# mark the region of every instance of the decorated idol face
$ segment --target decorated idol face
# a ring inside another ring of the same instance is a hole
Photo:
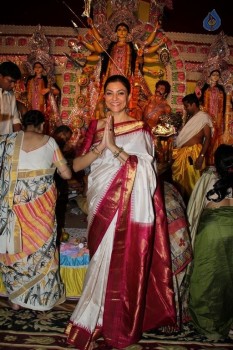
[[[217,70],[215,70],[211,72],[210,75],[210,82],[213,83],[217,83],[219,81],[220,77],[220,72]]]
[[[129,32],[129,28],[125,25],[123,24],[119,24],[116,29],[116,31],[118,39],[126,39]]]
[[[42,74],[44,70],[44,68],[42,64],[38,62],[36,62],[33,67],[34,73],[37,75],[42,75]]]

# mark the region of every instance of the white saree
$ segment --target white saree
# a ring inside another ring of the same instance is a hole
[[[72,315],[66,330],[69,343],[74,344],[80,349],[86,349],[90,343],[102,334],[109,345],[117,347],[125,347],[139,340],[143,329],[148,323],[145,314],[148,280],[153,252],[155,225],[155,212],[153,199],[157,184],[156,172],[153,158],[154,152],[153,140],[149,131],[143,127],[143,123],[133,121],[115,126],[116,143],[118,147],[122,147],[131,156],[124,166],[115,158],[109,150],[105,150],[102,155],[92,163],[88,181],[87,199],[88,203],[88,242],[90,250],[91,259],[86,276],[81,297]],[[95,136],[94,144],[99,142],[98,136]],[[108,317],[113,321],[109,323]],[[137,292],[133,289],[134,285]]]

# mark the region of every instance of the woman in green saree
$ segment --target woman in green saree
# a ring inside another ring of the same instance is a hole
[[[190,296],[189,309],[192,320],[197,330],[211,340],[217,341],[228,336],[233,320],[233,305],[232,301],[233,287],[233,176],[233,146],[222,144],[217,149],[215,153],[215,169],[211,172],[202,175],[195,187],[189,202],[188,209],[188,216],[191,227],[192,240],[194,243],[194,263],[190,283]]]

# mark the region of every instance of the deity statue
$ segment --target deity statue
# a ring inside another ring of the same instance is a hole
[[[229,50],[224,33],[222,31],[211,46],[206,62],[202,66],[203,77],[202,81],[199,81],[195,90],[196,94],[200,101],[201,108],[211,116],[213,127],[213,133],[209,148],[206,154],[206,165],[214,165],[214,153],[217,148],[222,142],[224,132],[226,132],[228,128],[228,122],[226,121],[227,103],[226,82],[230,73],[228,68]]]
[[[148,74],[157,79],[163,77],[164,73],[158,52],[165,46],[167,39],[160,29],[161,24],[159,18],[155,17],[155,23],[144,23],[138,20],[135,14],[138,1],[112,1],[111,3],[113,12],[109,17],[104,13],[103,8],[105,4],[103,0],[99,2],[91,1],[87,2],[85,9],[93,5],[93,21],[89,16],[87,22],[90,27],[85,36],[78,36],[78,43],[83,45],[91,54],[86,56],[87,64],[96,65],[95,74],[95,92],[90,91],[89,96],[95,95],[95,99],[91,98],[93,107],[93,100],[95,100],[95,108],[91,110],[91,116],[95,118],[104,115],[103,106],[103,87],[104,83],[109,76],[115,74],[123,75],[129,79],[131,83],[131,99],[129,105],[129,113],[136,115],[136,119],[141,119],[143,104],[152,94],[143,74]],[[145,65],[146,63],[158,65],[155,69]],[[88,11],[84,11],[84,15],[87,15]]]
[[[32,109],[39,110],[45,114],[45,128],[44,132],[51,135],[56,127],[61,124],[61,120],[59,111],[60,89],[56,83],[54,69],[54,62],[52,57],[49,53],[49,44],[40,26],[33,34],[29,42],[30,50],[27,60],[26,65],[29,74],[25,83],[27,98],[27,108]]]

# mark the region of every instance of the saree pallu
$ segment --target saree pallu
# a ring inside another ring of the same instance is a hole
[[[1,211],[0,240],[1,244],[0,263],[0,270],[2,274],[2,279],[9,298],[12,302],[23,307],[41,311],[48,310],[65,300],[64,288],[60,278],[59,271],[58,252],[56,248],[56,233],[55,206],[57,194],[55,185],[53,180],[54,168],[48,169],[25,171],[18,171],[18,157],[23,135],[21,132],[8,135],[6,152],[4,158],[4,166],[1,175],[1,186],[0,197]]]
[[[177,318],[177,330],[181,329],[183,323],[189,321],[190,317],[188,311],[188,299],[187,272],[192,264],[193,254],[190,234],[188,226],[188,221],[186,217],[186,207],[180,194],[173,185],[165,181],[164,186],[165,203],[168,225],[169,239],[170,243],[172,264],[173,278],[173,282],[175,295]]]
[[[92,163],[91,170],[88,180],[88,189],[87,196],[89,212],[88,217],[88,242],[91,258],[84,284],[82,295],[66,329],[67,341],[80,349],[87,349],[91,341],[103,336],[108,345],[118,348],[122,348],[139,341],[144,330],[174,324],[176,320],[174,297],[172,285],[172,275],[169,242],[165,212],[160,189],[157,185],[155,170],[153,166],[153,143],[149,130],[144,129],[142,122],[130,122],[114,125],[117,145],[131,155],[123,166],[106,148],[102,156]],[[103,129],[94,133],[92,143],[97,145],[103,134]]]
[[[41,176],[39,177],[28,178],[17,181],[14,198],[13,213],[17,222],[15,226],[20,228],[22,240],[22,252],[15,254],[0,254],[0,268],[5,288],[9,298],[12,302],[26,308],[42,311],[52,309],[55,305],[65,301],[64,288],[59,272],[59,259],[56,242],[55,206],[56,198],[56,189],[51,176]],[[33,194],[33,200],[27,201]]]
[[[233,207],[222,207],[215,209],[205,209],[201,215],[194,246],[194,264],[190,284],[190,300],[189,309],[194,324],[198,331],[207,337],[212,340],[218,340],[221,338],[227,337],[233,322],[233,305],[232,301],[233,287]]]
[[[176,184],[181,194],[186,201],[189,198],[196,183],[201,175],[201,170],[196,170],[194,166],[195,162],[199,155],[202,147],[201,144],[196,144],[196,145],[178,148],[174,148],[172,158],[173,158],[172,171],[172,179]],[[203,161],[202,168],[203,170],[205,166],[205,161]]]

